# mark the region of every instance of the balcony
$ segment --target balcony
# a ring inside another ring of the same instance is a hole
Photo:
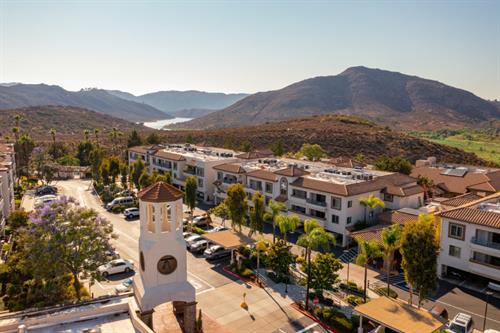
[[[192,175],[196,175],[196,171],[195,169],[187,168],[182,171],[186,174]]]
[[[498,250],[500,250],[500,243],[492,242],[487,241],[479,239],[476,237],[472,237],[471,239],[471,243],[482,246]]]
[[[253,184],[249,184],[251,185],[247,188],[255,191],[261,191],[262,193],[262,186],[258,186]]]
[[[309,204],[315,205],[321,207],[326,207],[326,202],[324,201],[319,201],[309,198],[307,198],[306,201]]]

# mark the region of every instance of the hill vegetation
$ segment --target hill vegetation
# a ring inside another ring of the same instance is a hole
[[[500,110],[495,103],[482,99],[467,91],[452,87],[439,82],[394,72],[363,67],[352,67],[338,75],[317,77],[298,82],[276,91],[262,92],[248,96],[227,108],[188,122],[172,125],[171,128],[184,129],[240,127],[267,122],[333,113],[359,116],[393,128],[402,129],[420,128],[430,130],[444,127],[455,128],[478,126],[482,123],[500,118]]]

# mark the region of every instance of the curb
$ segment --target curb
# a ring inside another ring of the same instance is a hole
[[[338,331],[329,326],[321,321],[313,315],[306,311],[300,308],[296,303],[292,303],[291,306],[293,308],[305,316],[314,321],[327,330],[334,333],[340,333],[340,331]]]
[[[261,288],[261,287],[252,280],[241,276],[233,272],[227,268],[229,266],[225,266],[221,269],[223,269],[223,271],[244,282],[252,285],[256,287]]]

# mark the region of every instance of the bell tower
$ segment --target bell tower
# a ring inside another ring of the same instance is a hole
[[[139,200],[140,220],[139,255],[140,259],[139,276],[134,278],[133,285],[134,294],[144,322],[152,328],[152,314],[155,306],[172,301],[174,306],[174,313],[184,315],[184,332],[189,333],[194,332],[194,328],[196,312],[195,289],[187,280],[186,246],[183,234],[183,192],[164,182],[159,182],[140,191],[138,195]]]

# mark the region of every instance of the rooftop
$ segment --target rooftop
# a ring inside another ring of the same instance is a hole
[[[150,202],[172,202],[178,200],[184,196],[183,192],[176,188],[171,185],[164,182],[157,182],[142,190],[138,194],[138,198],[143,201]]]
[[[212,147],[203,147],[187,144],[170,144],[159,150],[158,153],[164,152],[182,155],[183,157],[188,158],[205,161],[219,161],[224,160],[235,159],[239,153],[235,151],[227,149]]]
[[[440,213],[440,216],[454,220],[496,228],[500,228],[500,192],[491,195],[448,210]]]

